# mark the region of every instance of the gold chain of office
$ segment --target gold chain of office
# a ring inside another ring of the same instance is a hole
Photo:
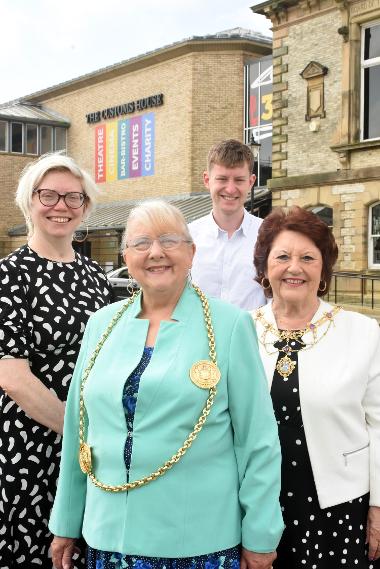
[[[93,471],[90,446],[85,442],[85,416],[86,412],[83,393],[85,384],[98,355],[108,337],[124,313],[133,302],[140,292],[134,293],[131,297],[114,316],[99,341],[84,372],[80,388],[79,415],[79,463],[82,471],[87,474],[94,485],[102,490],[110,492],[118,492],[129,491],[143,486],[162,476],[177,463],[181,460],[191,446],[203,427],[210,412],[217,391],[215,385],[220,377],[220,373],[217,366],[215,339],[208,300],[198,286],[192,285],[201,300],[208,339],[210,361],[204,360],[193,365],[190,371],[190,377],[194,368],[200,365],[207,368],[207,372],[213,377],[218,376],[209,387],[209,394],[204,407],[193,429],[177,452],[154,472],[138,480],[118,485],[112,485],[104,483],[97,479]],[[200,388],[205,386],[197,383],[191,378]]]

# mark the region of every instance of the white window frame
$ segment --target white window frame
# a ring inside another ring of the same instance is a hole
[[[32,156],[38,156],[39,154],[39,134],[40,130],[38,125],[33,123],[25,123],[25,149],[25,154]],[[30,127],[31,126],[36,128],[37,136],[37,149],[36,153],[32,153],[28,152],[27,144],[28,144],[27,136],[28,132],[28,127]]]
[[[372,203],[369,208],[368,223],[368,268],[373,269],[380,269],[380,263],[373,263],[373,255],[374,251],[373,246],[373,238],[380,238],[380,234],[372,234],[372,212],[373,208],[380,205],[380,201]]]
[[[24,154],[25,146],[25,123],[17,121],[11,121],[10,124],[9,135],[10,133],[9,140],[9,152],[13,154],[20,155]],[[13,126],[14,124],[21,125],[22,140],[21,141],[21,151],[19,152],[14,151],[12,146]]]
[[[5,149],[0,149],[0,153],[5,153],[9,152],[9,133],[10,131],[9,126],[9,122],[5,120],[0,120],[0,124],[1,123],[5,124]]]
[[[67,153],[67,128],[63,127],[55,127],[54,130],[54,151],[57,151],[57,139],[56,135],[57,131],[57,128],[63,129],[65,132],[65,145],[64,149],[61,149],[58,151]]]
[[[271,65],[258,76],[254,81],[257,85],[258,91],[258,115],[260,118],[261,94],[261,86],[269,84],[273,86],[273,59],[271,55],[267,55],[247,63],[244,67],[244,80],[245,84],[244,89],[244,141],[249,147],[252,135],[257,143],[261,144],[261,141],[267,138],[272,139],[273,123],[273,113],[272,116],[272,122],[252,127],[249,126],[249,109],[251,84],[250,69],[251,64],[260,64],[260,68],[263,61],[271,60]],[[255,183],[255,188],[266,187],[268,186],[261,183],[261,171],[260,167],[262,162],[260,159],[260,150],[255,157],[255,169],[257,176]],[[271,162],[271,168],[273,167]]]
[[[380,19],[363,25],[361,31],[361,53],[360,60],[361,64],[360,79],[360,141],[369,140],[378,140],[380,136],[375,138],[369,139],[364,139],[364,70],[368,68],[373,67],[380,66],[380,56],[372,59],[364,60],[365,34],[366,29],[380,25]]]
[[[50,153],[54,151],[54,141],[55,143],[54,136],[54,128],[52,125],[46,124],[41,124],[39,127],[39,150],[38,148],[39,155],[41,155],[46,153]],[[49,128],[50,130],[50,149],[44,152],[42,152],[42,141],[43,139],[41,130],[43,129],[41,128]]]

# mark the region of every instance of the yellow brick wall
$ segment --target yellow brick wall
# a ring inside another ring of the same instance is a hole
[[[95,125],[87,125],[85,117],[87,113],[159,93],[164,93],[164,105],[150,110],[155,111],[155,175],[98,184],[102,190],[100,202],[115,200],[144,198],[155,196],[174,195],[203,190],[202,176],[209,147],[217,140],[228,137],[242,138],[243,128],[243,54],[239,52],[203,52],[183,56],[91,86],[51,99],[45,99],[44,105],[69,118],[71,125],[68,138],[68,153],[78,160],[81,165],[94,175]],[[142,113],[133,113],[129,118]]]
[[[6,154],[1,156],[0,169],[0,202],[1,206],[0,225],[0,238],[6,235],[8,229],[13,226],[24,223],[24,218],[21,212],[15,204],[14,201],[17,184],[20,174],[25,166],[30,161],[29,157]]]

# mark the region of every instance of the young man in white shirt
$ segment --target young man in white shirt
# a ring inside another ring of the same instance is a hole
[[[267,303],[262,288],[255,280],[256,275],[253,263],[253,251],[262,220],[250,214],[245,210],[244,205],[255,179],[253,172],[253,156],[249,147],[231,138],[215,145],[209,150],[207,169],[203,175],[204,183],[211,195],[213,208],[210,214],[190,223],[189,228],[196,245],[196,252],[191,273],[193,282],[198,285],[208,296],[221,298],[246,310],[251,310]]]

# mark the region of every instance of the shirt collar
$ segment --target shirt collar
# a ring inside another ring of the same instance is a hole
[[[246,236],[248,235],[248,231],[251,223],[250,215],[244,207],[244,214],[242,222],[239,228],[235,230],[234,234],[240,234]],[[211,211],[209,215],[210,219],[212,233],[216,238],[221,235],[227,232],[220,228],[216,222]]]

